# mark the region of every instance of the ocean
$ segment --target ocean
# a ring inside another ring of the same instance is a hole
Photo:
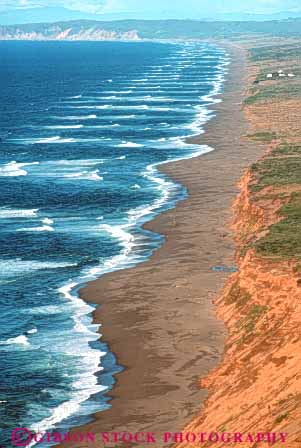
[[[11,431],[17,427],[27,427],[34,431],[63,431],[91,420],[93,413],[107,409],[110,405],[107,393],[114,385],[116,373],[122,370],[106,341],[99,337],[99,327],[92,322],[93,306],[82,302],[77,291],[86,283],[108,272],[132,266],[148,258],[164,241],[164,236],[142,229],[142,224],[188,195],[186,189],[157,171],[158,164],[197,156],[212,150],[209,146],[188,144],[185,138],[203,133],[203,126],[214,114],[214,104],[220,101],[229,58],[225,50],[208,43],[192,42],[17,42],[0,42],[0,250],[1,314],[0,337],[1,387],[0,396],[0,445],[10,446]]]

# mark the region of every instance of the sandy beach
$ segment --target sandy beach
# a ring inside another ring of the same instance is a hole
[[[161,433],[181,431],[197,412],[207,396],[206,390],[199,388],[199,379],[213,369],[221,361],[225,337],[225,325],[215,317],[214,300],[229,274],[212,270],[215,265],[230,267],[235,266],[232,236],[228,225],[231,218],[231,204],[238,192],[237,184],[245,169],[263,153],[263,147],[242,138],[248,131],[242,108],[242,103],[246,73],[246,56],[243,49],[233,45],[223,44],[228,46],[232,59],[221,102],[213,107],[218,113],[205,127],[206,133],[193,138],[194,142],[211,145],[215,150],[197,158],[171,163],[162,167],[162,171],[171,178],[187,187],[190,197],[179,203],[175,209],[163,213],[146,225],[147,229],[165,235],[166,242],[149,260],[135,267],[106,275],[96,281],[90,283],[79,293],[84,300],[100,305],[94,313],[94,321],[101,324],[102,337],[125,370],[116,377],[117,382],[111,393],[111,409],[96,414],[93,422],[72,432],[91,432],[97,434],[103,432],[155,432],[159,441]],[[81,447],[88,446],[84,441],[64,445]],[[106,446],[132,446],[113,443]],[[94,446],[105,446],[99,440]],[[164,446],[158,442],[155,446]]]

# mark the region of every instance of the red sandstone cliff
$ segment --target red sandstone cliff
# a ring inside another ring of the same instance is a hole
[[[294,261],[272,261],[256,255],[255,249],[245,249],[248,242],[259,237],[276,218],[276,212],[282,203],[278,201],[254,200],[249,187],[253,181],[251,171],[247,171],[241,182],[241,192],[234,204],[235,217],[233,226],[236,233],[236,239],[238,247],[237,256],[239,271],[231,276],[217,302],[217,315],[226,322],[229,333],[226,343],[224,359],[220,366],[201,382],[201,386],[209,389],[210,394],[203,411],[185,428],[186,432],[252,433],[266,432],[287,433],[286,442],[277,441],[273,446],[281,446],[287,448],[296,448],[301,446],[300,432],[301,420],[301,358],[300,335],[301,307],[301,265]],[[242,444],[220,442],[212,444],[202,444],[202,446],[227,447],[237,446],[264,447],[270,446],[267,442],[259,444],[255,441]],[[199,446],[199,444],[183,442],[177,448]]]

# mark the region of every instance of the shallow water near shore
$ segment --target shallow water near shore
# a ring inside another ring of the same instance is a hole
[[[114,374],[121,369],[106,344],[99,339],[98,326],[92,324],[91,312],[95,309],[78,298],[77,291],[82,285],[106,272],[131,266],[146,259],[164,241],[164,237],[141,229],[142,223],[173,205],[187,194],[184,188],[170,181],[155,169],[158,164],[202,154],[210,150],[207,146],[186,144],[185,137],[202,132],[202,126],[214,113],[210,107],[222,89],[228,58],[224,51],[208,44],[194,43],[34,43],[10,42],[0,44],[0,56],[5,67],[1,72],[1,84],[5,87],[1,93],[1,137],[0,184],[1,198],[0,219],[2,296],[0,302],[2,320],[0,339],[0,350],[3,375],[0,414],[5,426],[2,432],[3,444],[8,440],[12,428],[26,426],[34,430],[65,429],[88,421],[91,414],[110,406],[105,394],[114,385]]]

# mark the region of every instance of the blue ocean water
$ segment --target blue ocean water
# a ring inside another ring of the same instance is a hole
[[[82,285],[106,272],[133,265],[147,258],[163,242],[163,236],[142,230],[141,225],[186,195],[185,189],[157,172],[156,165],[172,160],[196,156],[211,150],[208,146],[186,144],[185,138],[202,132],[202,125],[214,115],[214,104],[221,92],[229,58],[224,50],[207,43],[27,42],[0,42],[0,146],[0,316],[0,352],[1,374],[0,397],[0,443],[8,447],[11,431],[17,427],[27,427],[37,431],[65,429],[89,420],[92,413],[110,407],[106,393],[114,384],[114,375],[121,369],[104,340],[99,340],[98,327],[92,323],[91,313],[94,308],[81,300],[77,292]]]

